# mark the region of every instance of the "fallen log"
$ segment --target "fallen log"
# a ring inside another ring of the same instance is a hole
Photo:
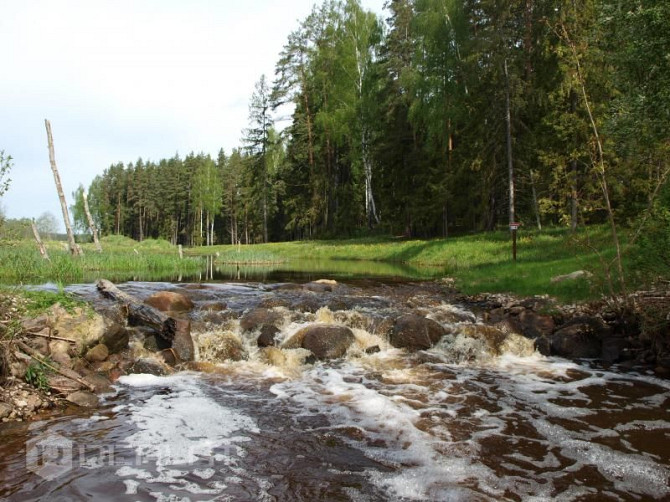
[[[96,284],[98,291],[104,296],[122,304],[126,310],[129,320],[146,325],[156,330],[161,337],[168,341],[172,342],[176,333],[177,325],[177,320],[154,308],[141,302],[132,296],[119,290],[112,282],[104,279],[99,279]]]
[[[158,335],[170,343],[170,347],[176,356],[174,364],[193,360],[195,352],[194,344],[190,332],[190,321],[186,319],[176,319],[167,315],[161,311],[141,302],[132,296],[119,290],[112,282],[101,278],[96,284],[98,290],[102,295],[122,304],[126,310],[128,319],[134,322],[143,324],[155,330]]]

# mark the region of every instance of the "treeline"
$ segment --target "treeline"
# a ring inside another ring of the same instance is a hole
[[[222,150],[216,159],[203,154],[111,166],[88,188],[91,210],[103,234],[118,233],[140,239],[151,237],[192,244],[302,239],[378,232],[421,237],[443,236],[453,232],[488,230],[516,218],[527,225],[562,224],[574,226],[606,220],[611,212],[620,223],[637,218],[663,186],[667,174],[670,131],[670,6],[666,0],[395,0],[387,2],[388,20],[363,10],[357,0],[327,1],[316,8],[290,35],[278,60],[273,83],[262,76],[251,96],[248,128],[243,130],[243,144],[227,156]],[[291,123],[279,134],[274,124],[275,114],[291,105]],[[81,209],[74,216],[84,221]]]

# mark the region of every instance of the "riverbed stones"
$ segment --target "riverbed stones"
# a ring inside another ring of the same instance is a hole
[[[297,331],[293,336],[282,345],[282,348],[292,349],[297,348],[303,348],[309,350],[317,360],[322,360],[333,359],[343,357],[346,353],[348,349],[355,341],[355,337],[351,329],[345,326],[318,323],[310,325]]]
[[[550,340],[550,346],[551,354],[569,358],[600,358],[602,351],[602,340],[608,336],[610,332],[609,328],[600,320],[594,317],[584,316],[580,316],[569,321],[562,326],[551,335]]]
[[[240,320],[240,328],[242,332],[254,331],[262,329],[263,326],[277,326],[281,321],[281,315],[277,312],[271,309],[265,308],[255,308],[244,313]]]
[[[104,332],[101,342],[107,346],[110,354],[117,353],[127,348],[128,348],[129,338],[129,334],[125,327],[119,323],[111,320],[106,325],[105,334]]]
[[[9,417],[13,410],[13,408],[10,404],[2,402],[0,402],[0,420],[5,419],[3,418]]]
[[[99,400],[97,396],[91,392],[83,390],[77,391],[70,394],[66,397],[66,400],[81,407],[88,408],[95,408],[99,405]]]
[[[391,345],[397,348],[405,348],[410,351],[427,350],[434,346],[448,332],[444,327],[434,320],[413,314],[407,314],[398,318],[395,322],[390,334],[390,341]]]
[[[147,357],[147,358],[138,358],[129,369],[129,373],[136,373],[151,374],[157,376],[163,376],[172,373],[172,369],[165,363],[156,359]]]
[[[91,363],[101,362],[105,360],[109,355],[109,350],[107,346],[103,343],[99,343],[87,351],[85,355],[86,360]]]
[[[162,291],[154,294],[145,300],[145,303],[163,312],[177,312],[179,313],[188,312],[193,309],[194,304],[190,298],[180,293],[166,291]]]
[[[258,347],[270,347],[275,345],[275,341],[277,333],[279,333],[279,329],[275,326],[271,325],[263,325],[260,331],[260,334],[257,340]]]

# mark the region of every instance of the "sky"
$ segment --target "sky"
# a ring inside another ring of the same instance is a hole
[[[248,103],[255,84],[263,73],[272,81],[276,62],[288,36],[311,11],[315,0],[0,0],[0,150],[13,157],[10,188],[0,200],[0,205],[6,218],[36,218],[48,211],[61,220],[61,211],[49,162],[44,120],[48,118],[52,127],[56,160],[68,204],[80,183],[87,189],[94,177],[114,163],[169,158],[178,153],[183,157],[191,151],[208,153],[215,157],[221,147],[229,152],[241,144],[242,130],[248,125]],[[383,16],[383,0],[361,0],[363,7]]]

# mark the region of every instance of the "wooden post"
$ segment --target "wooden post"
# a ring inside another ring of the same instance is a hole
[[[50,260],[48,253],[44,244],[41,239],[37,228],[34,219],[31,222],[32,231],[38,246],[41,256],[48,261]]]
[[[95,245],[98,252],[102,252],[102,248],[100,242],[98,238],[97,230],[96,228],[89,208],[86,191],[83,191],[82,196],[83,196],[84,208],[90,230],[91,230]]]
[[[66,201],[56,164],[53,141],[50,123],[46,118],[45,123],[47,134],[50,163],[59,197],[68,239],[68,244],[71,255],[78,256],[82,254],[81,249],[76,243],[71,225]]]
[[[179,244],[178,247],[178,251],[180,259],[183,259],[183,248],[181,244]]]

